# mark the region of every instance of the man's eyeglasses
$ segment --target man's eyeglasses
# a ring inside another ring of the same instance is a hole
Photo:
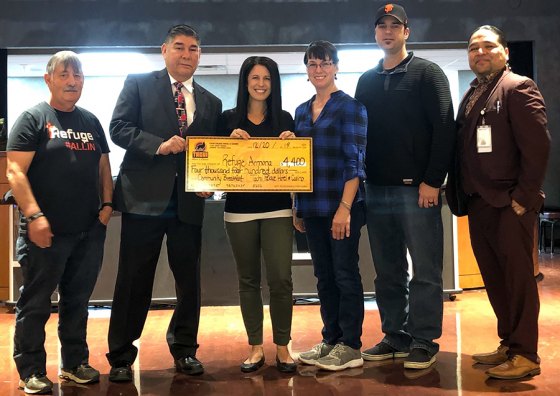
[[[326,70],[333,66],[333,62],[331,61],[324,61],[320,63],[316,63],[310,62],[306,64],[307,69],[314,70],[315,70],[319,67],[324,70]]]

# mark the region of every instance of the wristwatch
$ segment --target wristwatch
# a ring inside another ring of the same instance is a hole
[[[26,217],[26,221],[28,224],[37,219],[41,217],[45,216],[43,212],[39,211],[33,214],[28,217]]]
[[[109,207],[113,208],[113,203],[111,202],[103,202],[101,205],[100,211],[101,210],[105,207]]]

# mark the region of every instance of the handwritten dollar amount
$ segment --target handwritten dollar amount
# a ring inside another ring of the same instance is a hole
[[[304,157],[293,157],[289,158],[287,156],[280,164],[281,166],[288,167],[301,166],[305,166],[307,165],[306,161]]]

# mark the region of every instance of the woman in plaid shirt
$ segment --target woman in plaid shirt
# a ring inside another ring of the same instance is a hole
[[[336,87],[336,74],[338,70],[337,49],[328,41],[315,41],[308,46],[304,58],[309,80],[316,89],[316,95],[296,109],[295,130],[298,137],[313,137],[313,193],[297,193],[295,201],[294,225],[300,232],[306,232],[309,247],[313,262],[321,308],[321,314],[324,325],[322,332],[323,340],[309,351],[300,354],[300,361],[327,370],[336,371],[364,365],[360,354],[362,325],[364,315],[363,292],[358,263],[358,246],[362,227],[365,223],[364,189],[363,182],[365,177],[364,164],[366,141],[367,116],[364,106]]]

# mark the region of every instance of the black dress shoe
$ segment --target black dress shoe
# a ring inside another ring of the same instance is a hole
[[[184,373],[188,375],[199,375],[204,372],[204,368],[201,362],[195,357],[191,356],[186,357],[177,359],[175,361],[176,371]]]
[[[109,376],[109,380],[112,382],[131,382],[132,380],[132,370],[130,365],[126,365],[122,366],[112,366],[110,370]]]
[[[245,373],[253,372],[257,370],[263,366],[265,361],[265,359],[264,355],[263,355],[260,360],[254,363],[242,363],[240,366],[240,370]]]
[[[295,373],[297,369],[297,363],[281,362],[278,358],[278,356],[276,356],[276,366],[279,371],[283,373]]]

